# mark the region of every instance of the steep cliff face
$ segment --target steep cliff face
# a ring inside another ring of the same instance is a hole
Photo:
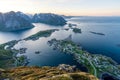
[[[79,70],[72,70],[74,67],[66,65],[63,65],[59,67],[47,67],[49,66],[41,67],[20,67],[8,70],[6,70],[0,69],[0,79],[4,79],[3,80],[5,79],[16,80],[98,80],[97,78],[92,75],[89,74],[84,72],[80,72]]]
[[[57,25],[57,26],[61,25],[65,25],[66,23],[66,21],[62,16],[54,14],[48,13],[42,13],[38,14],[35,14],[32,19],[33,22],[36,23],[40,23],[38,22],[52,25]]]
[[[34,27],[32,24],[33,23],[43,23],[51,25],[60,26],[62,26],[66,24],[66,21],[62,16],[54,14],[49,13],[45,13],[35,14],[35,15],[31,17],[21,12],[17,12],[11,11],[12,12],[4,13],[0,13],[0,31],[14,31],[19,30],[26,29]]]
[[[16,11],[16,15],[23,18],[28,21],[31,22],[32,17],[31,19],[30,15],[22,13],[23,12],[18,11],[17,13]]]
[[[5,23],[4,25],[4,16],[1,12],[0,15],[0,30],[4,27]]]
[[[30,18],[26,16],[28,15],[23,14],[23,13],[11,11],[12,12],[4,13],[0,13],[0,31],[14,31],[19,30],[26,29],[34,27],[32,24],[30,19],[28,19]]]

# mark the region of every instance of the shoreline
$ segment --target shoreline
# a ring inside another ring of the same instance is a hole
[[[107,72],[105,72],[101,74],[100,79],[103,80],[103,78],[106,78],[102,76],[106,75],[108,75],[106,76],[113,78],[111,79],[120,80],[117,76],[117,78],[111,74]]]
[[[109,67],[105,64],[111,65],[109,66],[112,66],[114,72],[114,68],[116,73],[117,71],[117,66],[118,66],[117,62],[116,62],[110,57],[104,56],[100,54],[92,54],[83,50],[81,46],[76,45],[75,43],[70,40],[67,40],[70,38],[68,38],[64,40],[57,40],[53,39],[53,43],[52,41],[48,43],[52,43],[51,46],[55,46],[54,48],[61,50],[63,52],[72,54],[75,58],[78,63],[79,61],[79,64],[84,64],[84,65],[88,70],[89,72],[97,77],[99,77],[101,76],[97,74],[101,74],[105,72],[103,71],[105,70],[101,71],[98,70],[100,66],[100,70],[101,68],[101,66],[107,70],[108,71],[110,71],[106,68],[107,67]],[[5,46],[9,45],[6,49],[10,50],[17,51],[16,49],[12,49],[14,45],[16,45],[19,41],[23,40],[27,41],[27,39],[30,40],[34,40],[32,41],[39,39],[41,37],[47,37],[51,35],[51,34],[57,30],[58,32],[58,29],[53,29],[49,30],[41,31],[35,34],[24,39],[18,40],[9,41],[8,43],[5,43],[1,45],[0,46],[1,47],[5,48]],[[26,59],[22,57],[22,62],[25,63],[24,60],[26,61]],[[100,65],[99,67],[99,63],[102,64],[104,65]],[[101,60],[99,59],[103,59],[103,61]],[[45,32],[49,31],[48,32],[48,33]],[[105,68],[104,66],[105,66],[107,66]],[[104,64],[103,62],[105,62]],[[116,75],[115,73],[114,75]],[[75,50],[72,50],[73,49]],[[80,54],[77,54],[78,53]],[[110,61],[107,61],[108,60]],[[23,65],[24,67],[24,64]],[[119,74],[119,71],[118,72]]]
[[[41,37],[48,37],[54,32],[60,30],[58,29],[48,29],[50,30],[41,31],[37,32],[37,33],[30,36],[26,38],[17,40],[13,40],[2,44],[0,44],[0,51],[2,51],[6,53],[7,55],[5,56],[10,56],[8,55],[11,54],[10,58],[11,57],[10,59],[13,60],[10,62],[12,63],[7,63],[2,66],[8,65],[10,65],[2,68],[5,68],[16,67],[20,66],[24,66],[29,63],[29,58],[28,60],[27,56],[23,55],[19,56],[16,55],[20,53],[22,54],[26,52],[27,48],[15,49],[14,46],[18,43],[23,40],[27,41],[28,40],[34,40],[32,41],[39,39]],[[9,58],[8,57],[8,62],[9,62]],[[3,63],[5,60],[2,61],[2,62]],[[9,52],[9,53],[6,52],[10,51]],[[3,56],[4,58],[4,55],[2,55]]]
[[[71,40],[69,41],[63,40],[59,40],[53,39],[49,41],[49,42],[51,46],[52,47],[57,49],[63,52],[70,53],[68,54],[73,54],[75,57],[76,61],[80,63],[81,64],[85,65],[89,71],[89,73],[90,73],[99,78],[100,78],[100,74],[104,73],[105,72],[112,73],[110,74],[116,77],[116,78],[120,78],[120,77],[118,77],[120,73],[119,70],[118,66],[119,66],[114,60],[109,57],[101,55],[102,54],[92,54],[88,52],[84,51],[73,42]],[[109,66],[111,67],[109,70]]]

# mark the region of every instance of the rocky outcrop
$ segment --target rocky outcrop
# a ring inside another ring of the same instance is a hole
[[[82,72],[78,70],[74,71],[75,72],[70,72],[60,68],[60,67],[64,68],[63,67],[68,70],[69,68],[70,70],[74,67],[71,66],[71,67],[67,65],[63,65],[59,67],[47,67],[49,66],[39,67],[36,66],[32,67],[20,67],[8,70],[1,70],[0,68],[0,80],[6,80],[4,79],[9,80],[98,80],[97,78],[92,75],[91,75],[88,73]]]
[[[33,17],[32,22],[37,23],[43,23],[53,25],[59,26],[60,25],[61,26],[66,24],[66,21],[62,16],[54,14],[48,13],[41,13],[39,14],[35,14]]]
[[[11,12],[5,13],[0,13],[0,31],[14,31],[19,30],[26,29],[34,27],[31,22],[31,19],[26,15],[20,12],[16,12],[12,11]]]

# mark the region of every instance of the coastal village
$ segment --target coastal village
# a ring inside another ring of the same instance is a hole
[[[72,54],[75,58],[77,61],[78,62],[86,67],[87,67],[87,68],[89,72],[90,73],[99,78],[104,74],[105,74],[105,73],[115,77],[116,78],[118,78],[119,80],[120,76],[120,66],[114,61],[109,57],[104,56],[99,54],[90,54],[90,53],[83,50],[82,49],[81,47],[77,45],[73,42],[71,40],[71,34],[67,39],[63,40],[59,40],[53,39],[49,41],[48,42],[51,47],[52,45],[52,48],[56,50],[57,49],[65,53]]]

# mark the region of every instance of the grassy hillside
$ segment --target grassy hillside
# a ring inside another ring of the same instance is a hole
[[[55,67],[47,67],[49,66],[41,67],[37,67],[33,66],[35,67],[20,67],[8,70],[6,70],[0,69],[0,79],[4,79],[17,80],[98,80],[97,78],[92,75],[91,75],[87,73],[81,72],[77,70],[73,71],[75,72],[71,72],[64,70],[59,69],[61,68]]]

